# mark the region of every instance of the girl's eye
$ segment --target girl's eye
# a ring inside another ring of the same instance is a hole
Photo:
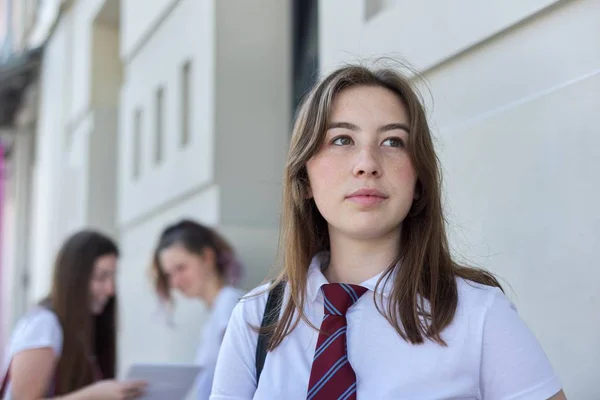
[[[385,146],[394,147],[404,147],[404,141],[400,138],[396,137],[392,137],[385,140],[384,140],[382,144]]]
[[[342,136],[335,138],[331,143],[334,145],[343,146],[352,144],[352,140],[350,137],[346,136]]]

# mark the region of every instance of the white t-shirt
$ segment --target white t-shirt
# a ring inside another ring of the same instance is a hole
[[[347,336],[348,358],[357,375],[357,399],[442,399],[535,400],[547,399],[561,391],[561,385],[541,347],[532,333],[518,315],[513,306],[499,289],[457,279],[459,301],[453,322],[441,333],[448,347],[429,341],[421,345],[413,345],[403,340],[374,306],[374,290],[380,275],[361,283],[368,290],[347,312]],[[255,361],[258,334],[249,325],[260,326],[268,294],[250,295],[240,301],[234,310],[221,348],[210,400],[285,399],[305,399],[318,333],[301,320],[295,330],[267,357],[257,388]],[[320,287],[328,282],[321,272],[319,258],[315,257],[309,268],[305,309],[306,317],[318,328],[324,315],[324,301]],[[381,284],[378,289],[384,296],[384,305],[393,285],[391,278],[388,285]],[[290,296],[286,288],[284,306]],[[259,293],[267,287],[263,286],[252,293]]]
[[[203,367],[197,382],[197,400],[208,400],[210,396],[219,349],[229,321],[232,311],[244,293],[233,287],[227,286],[221,289],[214,302],[211,314],[203,329],[201,344],[198,349],[196,356],[196,364]]]
[[[10,340],[2,366],[2,375],[0,375],[0,381],[3,380],[12,359],[15,355],[21,351],[48,347],[52,348],[57,357],[61,356],[63,343],[63,335],[62,328],[56,315],[51,311],[42,307],[35,307],[23,316],[17,323]],[[4,400],[12,400],[10,381],[4,396]]]

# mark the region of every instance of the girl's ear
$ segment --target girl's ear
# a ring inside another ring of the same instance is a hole
[[[214,250],[213,249],[209,247],[205,247],[202,251],[202,257],[204,261],[210,264],[215,263],[216,265],[217,259],[216,254]]]

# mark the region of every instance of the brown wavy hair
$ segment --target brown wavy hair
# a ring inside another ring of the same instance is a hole
[[[51,295],[40,303],[50,309],[56,314],[63,330],[63,348],[55,373],[55,395],[70,393],[95,382],[94,368],[98,366],[104,379],[115,378],[117,300],[116,295],[109,300],[101,314],[96,316],[92,315],[90,309],[90,282],[96,260],[105,255],[119,255],[118,247],[112,239],[98,232],[90,230],[84,230],[70,236],[63,244],[58,253],[55,261]]]
[[[302,311],[305,300],[308,267],[313,256],[322,250],[329,250],[328,224],[318,210],[313,199],[308,196],[309,181],[306,168],[307,161],[317,153],[323,143],[333,104],[338,94],[345,89],[360,86],[373,86],[385,88],[393,92],[406,108],[409,114],[411,135],[408,144],[408,151],[417,174],[416,197],[407,216],[402,223],[400,250],[396,261],[389,266],[379,281],[394,279],[387,314],[379,304],[378,309],[403,339],[413,344],[420,344],[429,339],[445,346],[441,333],[453,321],[458,301],[457,277],[485,285],[501,287],[496,278],[485,270],[460,265],[452,259],[447,238],[441,200],[441,172],[422,101],[410,80],[392,68],[372,69],[357,64],[340,68],[326,77],[311,90],[301,105],[294,126],[284,174],[283,201],[279,250],[283,270],[272,286],[285,280],[292,295],[277,323],[265,330],[272,334],[269,350],[275,349],[296,326],[301,318],[312,326]],[[394,274],[390,274],[400,260],[402,265]]]

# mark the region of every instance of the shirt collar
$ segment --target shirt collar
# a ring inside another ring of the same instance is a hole
[[[321,286],[329,283],[322,272],[322,266],[329,261],[329,252],[324,251],[319,253],[318,253],[313,257],[309,267],[307,279],[307,294],[310,300],[314,302],[319,294]],[[397,272],[397,268],[394,268],[390,275],[385,277],[381,283],[377,288],[377,293],[387,297],[389,296],[393,288],[395,277]],[[384,271],[361,283],[360,285],[371,291],[375,292],[376,287],[379,280],[385,272]]]

